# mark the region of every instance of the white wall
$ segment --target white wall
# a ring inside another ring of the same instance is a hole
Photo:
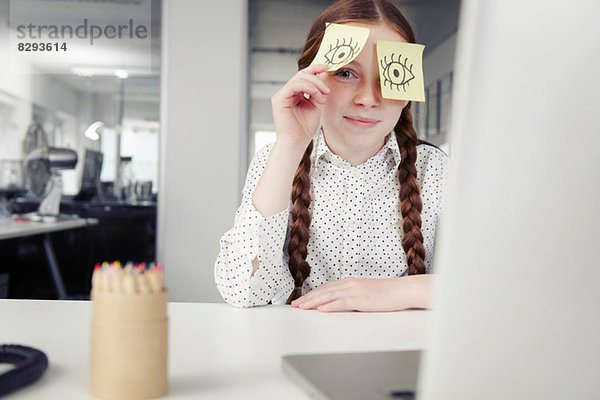
[[[77,115],[79,101],[77,92],[52,76],[36,73],[34,68],[24,62],[15,61],[12,71],[9,62],[9,29],[8,22],[9,18],[7,5],[5,1],[0,9],[0,60],[4,60],[0,64],[0,92],[25,100],[32,102],[40,106],[53,110],[58,110],[73,115]],[[18,71],[18,73],[11,73],[14,71]]]
[[[447,78],[449,74],[454,71],[455,53],[457,38],[456,32],[454,33],[425,54],[423,60],[424,85],[427,87],[441,79]],[[445,130],[439,134],[431,135],[425,139],[428,141],[439,146],[446,144],[448,142],[447,131]],[[447,109],[442,111],[442,124],[444,127],[444,118],[448,116],[450,110]],[[435,102],[432,98],[430,107],[436,107]]]
[[[158,227],[157,250],[159,260],[165,263],[167,283],[172,301],[185,301],[222,302],[214,284],[213,269],[221,235],[233,225],[233,217],[240,200],[242,149],[245,149],[247,109],[247,0],[212,2],[190,0],[167,1],[163,3],[162,49],[160,186],[158,209]]]
[[[455,51],[457,39],[456,33],[454,33],[430,51],[426,53],[423,59],[423,64],[424,82],[426,86],[444,77],[454,70]]]

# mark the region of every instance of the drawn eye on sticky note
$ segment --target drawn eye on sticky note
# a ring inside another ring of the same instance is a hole
[[[319,49],[311,65],[316,64],[324,64],[329,65],[328,71],[334,71],[353,61],[359,54],[363,48],[369,35],[369,28],[359,27],[343,24],[329,23],[326,27],[325,33]]]
[[[422,71],[422,54],[424,49],[423,45],[409,43],[389,41],[377,41],[377,53],[382,95],[383,98],[401,100],[425,101],[423,72]]]

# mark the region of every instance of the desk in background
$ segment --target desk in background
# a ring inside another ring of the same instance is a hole
[[[84,230],[56,232],[52,235],[54,251],[61,268],[64,281],[69,294],[84,296],[90,292],[90,279],[94,263],[113,260],[143,262],[156,261],[155,243],[156,239],[156,203],[148,202],[129,203],[114,201],[77,201],[73,199],[64,199],[61,203],[61,213],[75,215],[85,219],[93,219],[99,221],[96,225]],[[0,261],[0,273],[7,272],[11,274],[9,296],[13,298],[26,298],[49,299],[55,296],[55,287],[43,284],[50,281],[44,269],[35,266],[42,265],[45,259],[38,250],[37,242],[26,239],[1,243],[0,253],[4,253],[4,268]],[[36,210],[38,203],[24,199],[15,199],[12,212],[22,214]],[[29,266],[34,267],[30,276],[25,276],[22,271]]]
[[[9,222],[0,225],[0,240],[5,240],[31,236],[40,236],[46,259],[51,275],[53,283],[59,299],[67,299],[68,297],[60,269],[51,240],[50,233],[75,229],[96,225],[98,222],[94,219],[85,219],[78,218],[51,222],[40,222],[28,221],[18,222],[13,220]]]
[[[74,199],[63,198],[60,207],[60,212],[66,214],[77,215],[82,218],[93,218],[98,220],[98,225],[91,230],[91,235],[93,262],[119,260],[123,262],[130,260],[140,262],[144,261],[148,262],[156,260],[155,244],[156,240],[156,222],[157,210],[155,202],[142,202],[130,203],[118,201],[102,201],[98,200],[84,201],[78,201]],[[23,199],[17,199],[13,206],[13,213],[26,213],[36,209],[37,203]]]
[[[281,357],[286,354],[331,352],[329,353],[421,349],[425,346],[425,334],[431,311],[409,311],[393,313],[334,313],[330,314],[295,309],[288,306],[271,306],[241,309],[224,304],[182,303],[169,303],[169,322],[169,399],[261,399],[277,399],[296,400],[309,398],[281,372]],[[51,399],[94,399],[89,393],[89,343],[92,303],[85,301],[56,301],[0,300],[0,313],[2,320],[0,343],[17,343],[38,348],[48,354],[50,365],[42,379],[35,384],[11,395],[10,399],[46,400]]]

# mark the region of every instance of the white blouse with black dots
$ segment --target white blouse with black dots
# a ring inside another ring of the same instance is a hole
[[[312,151],[310,212],[312,216],[307,260],[312,270],[303,285],[303,294],[326,282],[347,277],[372,278],[389,278],[408,275],[408,268],[401,242],[401,216],[399,210],[399,186],[397,168],[400,161],[400,153],[396,140],[388,140],[379,152],[361,165],[353,166],[329,150],[321,132]],[[286,210],[265,219],[254,207],[251,197],[266,164],[272,144],[259,151],[251,163],[243,191],[242,203],[236,213],[234,227],[222,236],[214,273],[217,287],[225,301],[235,306],[248,307],[257,305],[285,303],[295,285],[288,268],[287,244],[291,225],[291,200]],[[447,156],[435,146],[423,144],[417,146],[418,154],[416,166],[423,204],[422,217],[422,230],[426,252],[425,264],[429,273],[434,250],[435,238],[447,173]],[[258,257],[258,269],[252,277],[252,260]]]

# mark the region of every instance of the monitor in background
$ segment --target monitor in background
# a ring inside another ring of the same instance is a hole
[[[76,197],[77,200],[89,200],[97,197],[101,197],[102,193],[100,178],[101,174],[103,158],[103,154],[97,151],[86,149],[84,159],[81,188],[79,193]]]
[[[600,399],[600,205],[600,78],[600,25],[597,20],[600,4],[596,1],[507,0],[494,2],[467,0],[462,3],[458,38],[451,135],[451,172],[449,200],[435,261],[438,278],[430,345],[422,361],[418,398],[426,400],[465,399]]]

